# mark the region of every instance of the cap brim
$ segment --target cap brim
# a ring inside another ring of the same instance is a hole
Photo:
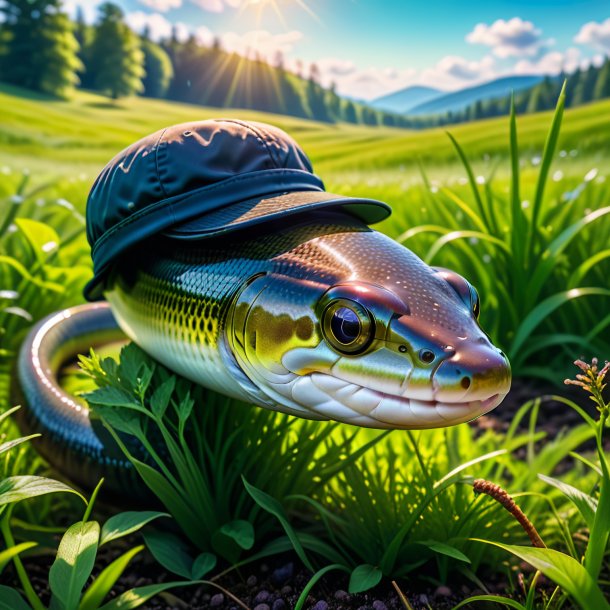
[[[164,235],[178,239],[201,239],[236,231],[262,222],[280,219],[294,214],[323,209],[342,209],[370,225],[379,222],[391,215],[391,209],[388,204],[374,199],[354,198],[322,191],[293,191],[280,193],[263,199],[258,198],[234,203],[229,206],[203,214],[199,217],[166,229]]]

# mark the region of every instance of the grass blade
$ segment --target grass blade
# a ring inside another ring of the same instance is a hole
[[[538,226],[538,221],[544,197],[545,188],[548,180],[548,176],[558,141],[565,103],[565,94],[566,82],[564,81],[558,100],[544,147],[532,208],[532,216],[527,238],[526,252],[528,257],[532,256],[533,252],[535,232]]]
[[[610,610],[610,606],[599,587],[580,563],[571,557],[555,550],[546,548],[537,548],[514,545],[509,545],[497,542],[478,539],[474,540],[495,546],[504,550],[527,562],[557,584],[567,593],[583,608],[599,610]]]

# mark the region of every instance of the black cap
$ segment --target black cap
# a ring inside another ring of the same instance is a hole
[[[392,211],[386,203],[370,199],[354,198],[325,192],[323,182],[314,174],[309,159],[295,141],[282,130],[267,124],[229,119],[216,119],[175,125],[145,137],[118,154],[101,172],[90,191],[87,204],[87,237],[92,250],[94,277],[85,288],[85,297],[90,300],[101,298],[107,273],[118,256],[144,239],[160,234],[182,240],[210,238],[269,220],[319,208],[342,207],[368,224],[384,220]]]

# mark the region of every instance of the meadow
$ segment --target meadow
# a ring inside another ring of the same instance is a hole
[[[603,438],[608,408],[601,393],[600,365],[587,371],[598,409],[587,410],[574,401],[556,397],[553,409],[576,410],[583,420],[552,435],[540,423],[560,416],[547,407],[551,399],[533,394],[505,427],[481,429],[463,425],[448,430],[379,434],[334,424],[315,424],[250,409],[244,426],[244,405],[214,403],[201,417],[189,414],[191,435],[187,444],[179,408],[186,396],[169,394],[163,409],[177,444],[200,447],[197,465],[196,494],[192,495],[192,474],[180,470],[180,461],[158,465],[167,479],[150,488],[176,523],[171,533],[147,524],[161,514],[114,514],[115,540],[145,526],[144,544],[172,578],[143,592],[112,588],[143,545],[121,546],[107,567],[97,547],[111,541],[97,521],[108,514],[89,501],[50,483],[42,498],[14,497],[0,479],[0,517],[6,550],[0,552],[0,563],[33,608],[44,608],[50,593],[35,591],[27,576],[30,562],[52,565],[49,586],[59,608],[135,607],[164,589],[189,583],[214,587],[237,566],[249,569],[267,557],[292,552],[311,580],[288,601],[296,608],[312,608],[327,573],[347,574],[345,586],[360,606],[372,605],[378,585],[396,578],[408,609],[418,593],[467,582],[482,595],[479,603],[494,604],[494,595],[507,594],[514,608],[605,608],[609,574],[606,569],[610,480]],[[81,301],[80,291],[91,270],[82,219],[88,188],[98,171],[116,152],[140,137],[167,124],[226,115],[276,124],[298,139],[330,191],[379,198],[392,204],[394,214],[378,227],[431,263],[454,269],[473,281],[482,296],[481,324],[510,356],[515,376],[533,378],[547,391],[572,375],[574,358],[610,355],[610,207],[608,140],[610,133],[610,102],[602,102],[558,112],[481,121],[451,128],[452,139],[441,129],[414,131],[327,124],[247,111],[214,109],[132,98],[113,104],[98,96],[80,91],[72,101],[58,102],[4,86],[0,90],[0,236],[2,412],[9,406],[9,376],[18,346],[31,323],[50,312]],[[17,447],[18,431],[4,419],[3,479],[50,472],[26,442]],[[473,492],[474,478],[491,480],[510,490],[549,549],[531,548],[525,531],[501,505]],[[122,429],[99,397],[113,384],[103,374],[110,362],[93,358],[84,365],[94,380],[73,379],[74,387],[97,388],[89,402],[116,432]],[[133,350],[121,355],[121,365],[142,370],[153,367],[143,354]],[[146,395],[146,406],[171,374],[156,368]],[[66,593],[59,574],[67,562],[80,572]],[[239,428],[225,447],[215,430]],[[507,561],[512,554],[534,567],[529,573]],[[136,388],[119,383],[121,392],[135,397]],[[279,431],[263,445],[259,438],[270,429]],[[229,450],[234,458],[224,469],[218,467]],[[81,541],[88,557],[74,550],[74,541]],[[274,468],[291,475],[269,478]],[[206,401],[191,388],[194,402]],[[204,503],[210,488],[219,492]],[[153,417],[150,425],[166,425]]]

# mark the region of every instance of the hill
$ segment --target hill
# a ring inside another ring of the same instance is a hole
[[[509,96],[512,91],[519,91],[530,88],[543,80],[543,76],[511,76],[497,79],[480,85],[445,94],[429,101],[416,105],[407,113],[411,116],[416,116],[440,114],[451,112],[457,112],[478,101],[485,101],[503,96]]]
[[[376,183],[405,184],[406,180],[419,179],[418,159],[437,177],[442,171],[450,175],[462,175],[457,168],[455,152],[444,130],[439,128],[417,131],[346,124],[330,124],[280,115],[245,110],[221,109],[142,98],[131,98],[110,104],[106,97],[79,91],[71,101],[58,101],[14,87],[0,86],[0,172],[28,170],[37,181],[60,176],[89,182],[117,152],[140,137],[170,124],[223,116],[272,123],[285,130],[297,139],[311,158],[315,169],[326,182],[329,189],[338,188],[349,194],[349,185],[374,175]],[[610,99],[567,110],[559,144],[560,149],[576,151],[577,158],[570,160],[571,167],[581,166],[583,175],[594,165],[601,169],[608,166],[607,143],[610,136]],[[507,155],[507,119],[503,117],[457,125],[450,130],[477,165],[485,166],[485,159]],[[519,120],[519,143],[527,160],[541,154],[550,118],[549,112],[521,116]]]
[[[400,90],[377,98],[368,103],[370,105],[381,110],[397,113],[407,113],[418,105],[424,104],[444,95],[446,92],[440,89],[422,86],[410,86]]]

